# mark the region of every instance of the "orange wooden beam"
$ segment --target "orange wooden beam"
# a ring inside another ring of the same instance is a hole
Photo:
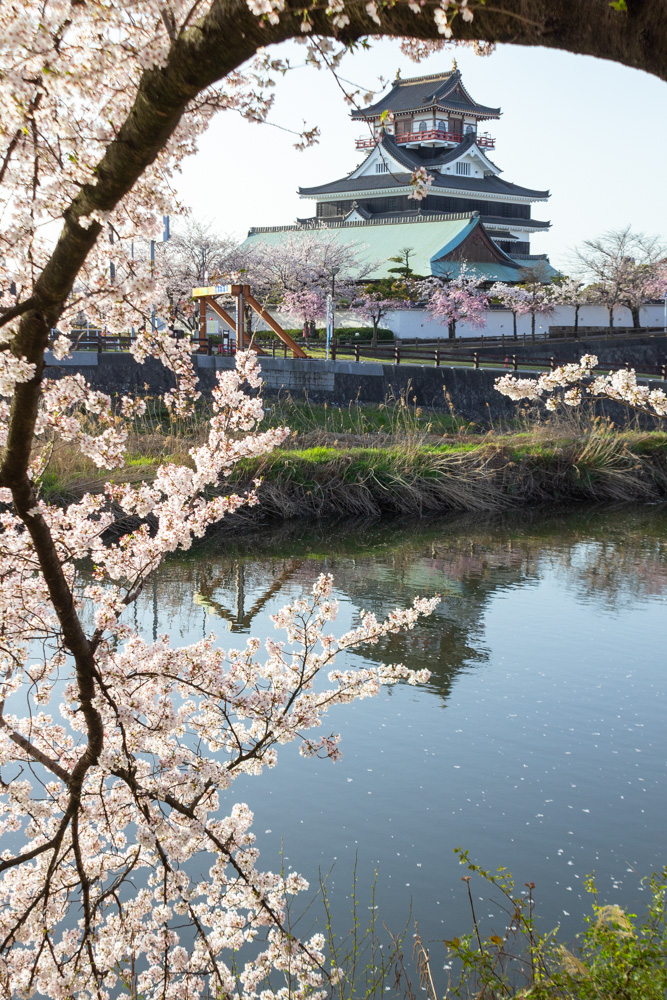
[[[308,356],[302,349],[282,328],[277,322],[257,301],[247,289],[245,296],[247,302],[261,318],[292,351],[293,357],[307,358]]]
[[[219,317],[223,319],[236,335],[237,334],[236,323],[229,313],[212,298],[208,296],[205,300],[211,308]],[[251,345],[250,349],[261,355],[265,355],[267,353],[260,348]],[[237,337],[237,345],[238,343],[238,335]]]

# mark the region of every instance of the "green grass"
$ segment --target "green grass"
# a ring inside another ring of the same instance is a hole
[[[462,430],[470,431],[476,428],[474,424],[459,417],[452,412],[429,410],[415,405],[410,399],[410,390],[408,386],[408,391],[397,398],[389,397],[386,402],[377,405],[365,404],[353,401],[344,406],[333,404],[296,400],[287,394],[267,402],[266,426],[288,426],[300,435],[306,435],[321,431],[329,434],[353,434],[359,436],[377,433],[387,434],[404,438],[427,434],[441,435],[458,433]]]
[[[288,395],[269,402],[262,427],[288,426],[292,432],[285,444],[265,457],[240,462],[219,490],[246,489],[257,476],[262,479],[257,515],[271,518],[316,517],[334,514],[377,517],[385,513],[415,515],[454,510],[493,511],[546,500],[667,500],[667,432],[614,429],[609,423],[571,411],[546,418],[531,412],[519,413],[511,425],[484,431],[451,412],[429,411],[413,404],[409,387],[401,396],[374,407],[354,402],[342,407],[294,400]],[[150,400],[147,414],[135,422],[124,468],[107,474],[66,444],[55,449],[41,478],[41,493],[48,502],[59,504],[75,501],[87,492],[102,493],[107,481],[135,484],[152,481],[161,462],[191,464],[190,449],[205,440],[210,409],[205,403],[188,420],[174,421],[155,400]]]

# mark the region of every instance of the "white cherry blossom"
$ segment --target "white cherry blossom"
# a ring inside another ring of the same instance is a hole
[[[536,378],[518,378],[509,374],[495,380],[495,388],[503,394],[516,401],[524,399],[542,400],[548,410],[556,410],[558,398],[569,406],[579,406],[584,400],[609,399],[650,415],[662,417],[667,416],[667,394],[661,389],[638,385],[635,369],[624,369],[605,375],[592,376],[592,370],[599,364],[596,355],[583,355],[578,363],[567,364]]]

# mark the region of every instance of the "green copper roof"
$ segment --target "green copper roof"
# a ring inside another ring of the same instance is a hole
[[[396,266],[387,259],[398,255],[401,248],[410,247],[415,251],[409,263],[416,273],[425,276],[444,272],[438,266],[439,259],[454,250],[480,222],[479,218],[467,216],[450,219],[415,218],[411,221],[399,222],[360,222],[325,228],[326,239],[333,239],[349,244],[357,244],[364,257],[370,262],[377,262],[377,266],[368,276],[369,280],[390,277],[389,268]],[[299,232],[297,227],[252,230],[243,245],[249,247],[259,242],[272,246],[279,245],[289,231],[292,236]],[[490,274],[488,280],[519,281],[518,272],[507,257],[507,264],[492,264],[476,265],[471,260],[468,266]],[[448,271],[458,266],[451,262],[445,262]],[[302,230],[309,233],[313,230]]]
[[[483,281],[513,283],[521,283],[528,278],[522,271],[531,269],[530,261],[516,260],[517,267],[496,263],[483,263],[452,261],[439,261],[435,262],[432,273],[436,276],[444,276],[457,279],[464,264],[468,273],[473,273]],[[540,280],[546,281],[560,273],[545,261],[540,261]]]

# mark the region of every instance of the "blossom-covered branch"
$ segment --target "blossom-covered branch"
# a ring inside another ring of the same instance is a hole
[[[260,121],[270,109],[273,78],[284,68],[269,47],[303,34],[349,42],[376,32],[438,41],[445,37],[553,45],[617,58],[664,75],[661,44],[647,48],[646,4],[620,18],[605,0],[590,0],[583,34],[568,0],[527,0],[517,12],[515,0],[375,3],[336,0],[328,6],[295,4],[288,0],[88,0],[23,0],[0,5],[0,447],[0,763],[3,769],[0,823],[6,846],[0,861],[0,991],[5,996],[107,999],[126,989],[135,1000],[190,1000],[208,991],[251,999],[276,996],[271,972],[287,973],[281,997],[321,996],[324,985],[322,939],[296,943],[281,925],[285,896],[304,887],[300,876],[259,872],[248,810],[241,802],[225,809],[222,797],[237,774],[257,773],[275,762],[277,745],[298,739],[306,752],[337,756],[337,736],[312,737],[328,706],[372,694],[382,682],[423,680],[401,667],[332,672],[324,692],[313,681],[339,651],[413,624],[433,603],[422,603],[379,624],[368,615],[353,633],[337,641],[326,630],[336,611],[328,579],[319,582],[310,602],[293,604],[275,624],[287,630],[287,642],[220,651],[210,638],[184,649],[143,641],[122,617],[164,555],[189,546],[217,520],[258,499],[255,493],[225,495],[224,482],[238,461],[264,454],[284,438],[281,430],[261,430],[260,376],[253,356],[240,355],[237,371],[218,375],[208,438],[183,464],[167,463],[142,487],[109,484],[105,492],[62,508],[46,505],[40,492],[50,446],[75,447],[102,468],[122,467],[131,414],[141,411],[142,400],[113,401],[78,378],[45,379],[45,352],[56,329],[55,356],[62,360],[72,348],[76,324],[82,317],[121,333],[136,327],[135,358],[160,357],[178,381],[166,400],[178,417],[197,399],[189,345],[154,320],[172,318],[184,295],[170,296],[161,261],[137,250],[154,239],[163,213],[174,213],[171,177],[218,109],[231,109]],[[103,537],[120,513],[143,524],[113,543]],[[230,957],[262,933],[265,941],[237,974]]]
[[[495,383],[496,390],[516,401],[526,399],[544,402],[547,410],[556,410],[559,400],[569,406],[577,406],[585,400],[613,400],[645,414],[662,417],[667,416],[667,394],[661,389],[654,389],[638,384],[634,369],[623,369],[610,374],[593,377],[593,370],[598,364],[598,358],[593,355],[583,355],[579,362],[561,366],[534,379],[528,378],[523,379],[508,375],[498,378]]]

